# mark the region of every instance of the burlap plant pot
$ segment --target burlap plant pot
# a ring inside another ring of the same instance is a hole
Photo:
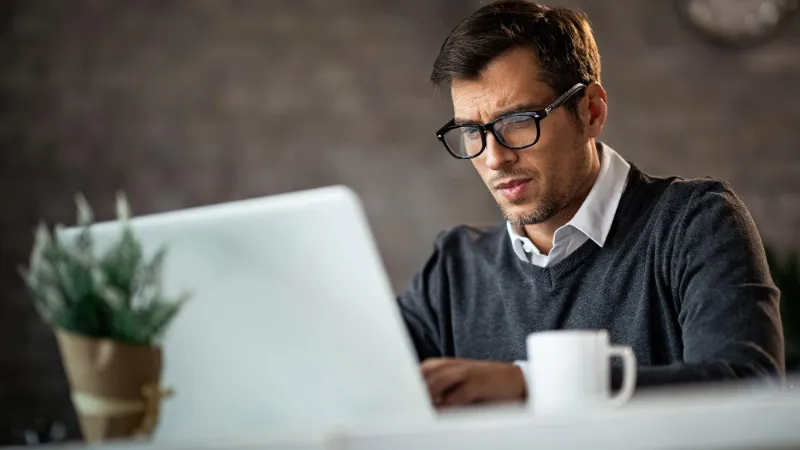
[[[135,437],[149,438],[157,425],[161,399],[172,394],[161,390],[162,353],[160,348],[142,345],[129,345],[106,339],[95,339],[56,328],[55,333],[70,388],[72,402],[77,414],[84,441],[91,442],[126,439]]]

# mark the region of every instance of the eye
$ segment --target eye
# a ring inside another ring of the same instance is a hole
[[[465,139],[480,139],[480,133],[478,129],[473,127],[465,127],[461,129]]]
[[[536,124],[533,116],[527,115],[513,115],[502,120],[504,127],[519,128],[527,127],[528,126]]]

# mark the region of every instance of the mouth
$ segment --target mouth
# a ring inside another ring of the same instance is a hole
[[[527,178],[520,178],[522,179],[507,180],[495,185],[495,189],[499,191],[506,198],[511,201],[518,200],[523,197],[525,190],[533,179]]]

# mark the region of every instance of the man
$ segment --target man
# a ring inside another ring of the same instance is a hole
[[[556,329],[607,329],[613,343],[632,346],[640,367],[637,376],[639,387],[753,377],[784,376],[783,337],[778,306],[779,294],[771,280],[760,239],[749,212],[726,183],[710,179],[655,178],[644,173],[597,139],[607,119],[607,94],[600,83],[600,57],[586,16],[566,9],[550,8],[521,0],[511,0],[486,5],[458,25],[442,45],[430,78],[436,86],[449,86],[455,117],[436,133],[446,150],[464,163],[471,162],[497,202],[506,220],[489,230],[460,226],[438,235],[433,253],[398,300],[420,360],[422,371],[436,406],[525,399],[525,336],[536,331]],[[611,382],[619,385],[620,371],[615,366]]]

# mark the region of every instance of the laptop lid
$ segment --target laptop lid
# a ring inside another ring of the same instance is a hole
[[[324,428],[375,421],[431,421],[434,415],[406,329],[358,196],[347,187],[334,186],[132,218],[131,224],[149,258],[161,244],[168,246],[164,268],[164,287],[167,294],[191,291],[192,297],[172,323],[163,341],[164,365],[162,384],[175,390],[175,395],[163,402],[156,440],[197,440],[243,436],[268,435],[294,429]],[[104,222],[92,227],[97,249],[102,251],[118,239],[120,228],[117,222]],[[66,229],[62,237],[74,240],[77,229]]]

